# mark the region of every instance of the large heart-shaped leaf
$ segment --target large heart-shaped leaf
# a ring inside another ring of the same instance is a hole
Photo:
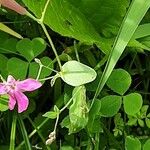
[[[72,37],[79,40],[83,42],[86,42],[91,44],[96,43],[99,47],[100,45],[101,50],[106,53],[111,49],[111,41],[102,37],[99,33],[110,36],[118,31],[118,28],[125,13],[128,5],[128,1],[126,0],[119,0],[119,2],[114,0],[112,1],[107,0],[107,2],[106,2],[99,0],[91,1],[87,0],[77,1],[78,2],[71,0],[54,0],[49,2],[44,19],[44,23],[48,25],[51,29],[59,33],[64,36],[67,36]],[[28,8],[39,18],[40,18],[45,5],[47,1],[45,0],[23,0],[23,1]]]
[[[62,72],[61,70],[60,75],[63,81],[72,86],[78,86],[91,82],[95,79],[97,75],[94,69],[90,68],[90,67],[83,64],[77,61],[73,60],[74,61],[69,61],[65,63],[62,67]]]
[[[70,2],[72,4],[82,12],[94,27],[98,33],[102,34],[105,36],[110,37],[117,34],[119,27],[120,24],[124,15],[125,15],[126,10],[127,6],[128,8],[129,2],[128,0],[104,0],[106,1],[100,0],[68,0],[68,2]]]

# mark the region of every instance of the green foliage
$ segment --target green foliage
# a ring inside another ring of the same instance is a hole
[[[8,96],[6,95],[2,96],[0,96],[0,111],[4,111],[8,110]]]
[[[18,52],[30,62],[31,61],[45,50],[46,46],[45,41],[41,38],[34,38],[31,42],[29,39],[25,38],[21,40],[17,43],[16,47]]]
[[[104,0],[27,0],[18,0],[19,4],[26,6],[27,14],[22,16],[12,12],[2,4],[0,11],[0,51],[0,145],[0,149],[21,150],[21,149],[68,150],[77,150],[81,149],[92,150],[101,150],[105,149],[116,150],[120,150],[124,149],[128,150],[149,149],[150,142],[148,137],[150,133],[149,85],[150,81],[149,77],[150,71],[149,54],[146,50],[150,51],[150,13],[149,9],[150,5],[150,0]],[[42,87],[38,90],[32,93],[28,92],[24,94],[29,98],[29,108],[21,114],[17,114],[17,106],[11,112],[8,107],[11,91],[15,86],[4,83],[9,74],[14,76],[16,80],[22,80],[32,78],[37,80],[42,83]],[[14,6],[14,1],[10,1],[9,7]],[[115,65],[121,69],[114,69]],[[5,90],[7,94],[3,95]],[[106,82],[107,86],[104,86]]]
[[[144,143],[143,147],[143,150],[149,150],[150,146],[150,139],[149,139]]]
[[[60,76],[63,80],[65,82],[70,85],[75,86],[79,86],[93,81],[94,80],[95,80],[97,74],[96,73],[94,70],[95,69],[90,68],[90,67],[76,61],[69,61],[62,66],[62,71],[60,72]]]
[[[113,130],[114,132],[114,136],[116,136],[116,137],[123,134],[124,126],[124,122],[122,118],[121,119],[121,114],[119,113],[117,114],[116,114],[114,119],[115,127]]]
[[[133,0],[123,21],[117,36],[110,54],[104,71],[100,80],[95,97],[97,97],[103,88],[108,79],[112,72],[119,59],[121,55],[124,51],[128,43],[131,39],[136,29],[144,16],[148,10],[150,5],[150,0],[149,1],[145,0],[141,1],[142,0]],[[137,8],[139,9],[136,9]],[[141,10],[143,11],[140,11]],[[129,34],[126,34],[127,33]]]
[[[42,67],[41,73],[39,78],[41,79],[45,78],[45,77],[50,75],[52,72],[53,71],[47,68],[45,68],[48,67],[52,69],[53,68],[53,64],[52,60],[48,57],[41,57],[43,58],[39,59],[44,66],[47,66],[45,67]],[[29,77],[36,78],[38,73],[39,67],[39,65],[37,63],[33,62],[29,64],[29,71],[28,75]]]
[[[107,82],[107,85],[110,89],[119,94],[122,95],[128,90],[131,84],[131,78],[130,74],[126,71],[122,69],[115,69],[112,73]]]
[[[62,146],[60,150],[72,150],[74,149],[70,146]]]
[[[12,57],[12,58],[8,60],[7,66],[8,74],[12,75],[16,78],[21,79],[25,79],[27,72],[28,67],[28,63],[22,60],[15,57]]]
[[[139,138],[134,138],[130,136],[127,136],[126,138],[125,145],[125,149],[128,150],[141,150],[141,144],[139,140],[137,139]]]
[[[121,106],[122,102],[122,98],[120,96],[110,95],[109,96],[103,97],[101,100],[101,107],[100,111],[102,116],[107,117],[111,117],[115,115],[119,110]]]
[[[55,0],[57,1],[51,1],[48,6],[45,17],[44,18],[44,23],[48,25],[51,29],[59,33],[64,36],[72,37],[81,41],[84,42],[91,43],[89,44],[97,43],[101,48],[104,53],[108,53],[111,47],[111,43],[105,39],[101,37],[100,36],[98,32],[95,30],[98,30],[94,27],[97,26],[94,18],[93,17],[93,21],[89,20],[92,16],[90,16],[81,11],[81,9],[83,9],[87,6],[84,6],[80,9],[76,9],[76,4],[75,6],[73,1]],[[25,4],[30,10],[34,12],[37,17],[40,18],[46,2],[46,0],[41,1],[37,2],[36,0],[22,0]],[[105,7],[106,7],[110,10],[111,9],[117,5],[119,4],[115,3],[108,3],[108,6],[104,6],[106,5],[103,2],[104,8],[97,11],[101,10],[103,11]],[[119,8],[121,6],[117,6],[117,10],[118,9],[121,11],[121,15],[123,15],[127,6],[126,0],[123,1],[125,2],[122,7],[123,8]],[[111,13],[110,11],[108,15],[104,14],[102,17],[102,21],[101,19],[97,24],[103,22],[105,17],[110,15]],[[96,7],[103,4],[101,1],[96,1],[93,3]],[[116,18],[117,21],[120,20],[120,14],[117,13]],[[90,8],[91,12],[87,12],[92,15],[92,8]],[[86,1],[89,3],[89,7],[93,5],[90,5],[90,2]],[[39,11],[39,5],[41,9]],[[101,12],[98,12],[98,14],[101,14]]]
[[[101,105],[101,101],[100,100],[96,100],[93,105],[92,109],[90,109],[89,114],[89,116],[87,117],[89,117],[87,126],[88,132],[92,134],[92,133],[96,133],[99,132],[99,127],[97,130],[95,127],[96,122],[98,122],[98,125],[100,121],[99,117],[100,119],[99,115],[100,117],[99,113],[100,114]]]
[[[142,101],[142,96],[138,93],[132,93],[123,97],[123,101],[125,113],[127,113],[129,115],[136,115],[134,114],[138,113],[142,106],[143,100]]]
[[[5,55],[0,54],[0,61],[1,59],[0,64],[0,68],[2,72],[5,68],[6,68],[8,59],[6,58],[8,57],[3,56]]]
[[[73,102],[69,109],[69,114],[70,124],[69,133],[74,133],[82,129],[87,125],[88,121],[88,108],[86,102],[86,90],[84,86],[79,86],[74,89],[72,94],[73,98]]]

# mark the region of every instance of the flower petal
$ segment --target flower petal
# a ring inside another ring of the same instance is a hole
[[[11,84],[9,83],[15,83],[16,81],[14,77],[10,75],[8,75],[7,79],[7,83]]]
[[[3,6],[15,11],[20,14],[23,15],[25,15],[27,12],[28,11],[14,0],[0,0],[0,4],[3,5]]]
[[[25,79],[27,80],[19,81],[17,82],[17,86],[18,90],[21,90],[22,92],[27,91],[33,91],[41,87],[42,85],[40,82],[34,79]]]
[[[17,101],[18,107],[18,113],[20,113],[26,110],[29,104],[29,100],[28,99],[22,92],[18,91],[17,91],[13,94],[15,94],[15,97]]]
[[[12,110],[14,109],[16,102],[15,96],[12,94],[10,94],[9,97],[9,109]]]
[[[2,83],[0,83],[0,94],[3,95],[1,94],[6,94],[7,92],[4,84]]]

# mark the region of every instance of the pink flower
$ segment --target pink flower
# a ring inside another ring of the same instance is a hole
[[[0,5],[1,5],[12,10],[13,10],[22,15],[25,15],[27,12],[28,11],[14,0],[0,0]]]
[[[17,82],[10,74],[7,79],[7,83],[5,80],[3,83],[0,83],[0,93],[1,95],[6,94],[10,95],[9,96],[9,109],[12,110],[13,110],[17,102],[18,108],[18,113],[20,113],[26,110],[29,104],[29,100],[28,99],[23,93],[23,92],[28,91],[33,91],[41,87],[42,85],[41,83],[34,79],[28,79],[21,81],[17,80]]]

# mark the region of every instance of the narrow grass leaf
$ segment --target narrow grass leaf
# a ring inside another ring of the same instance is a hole
[[[119,59],[122,53],[124,52],[125,48],[132,37],[140,22],[148,10],[150,6],[150,0],[133,0],[123,21],[121,26],[117,37],[115,42],[114,43],[112,50],[109,56],[108,60],[101,78],[95,94],[94,99],[98,96],[105,84],[110,75]]]

